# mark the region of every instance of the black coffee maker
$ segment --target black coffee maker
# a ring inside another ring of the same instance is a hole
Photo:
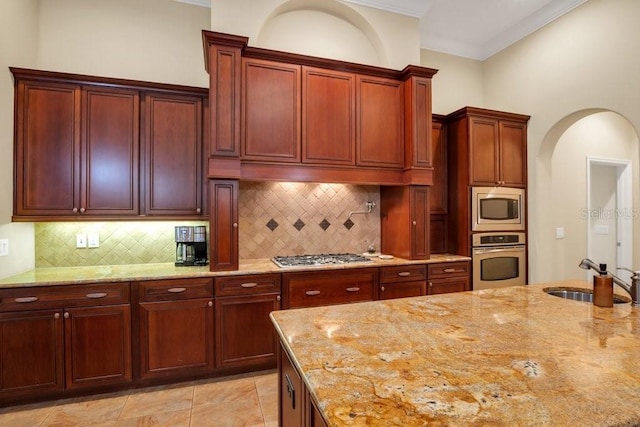
[[[208,257],[206,233],[206,226],[175,226],[176,257],[175,266],[181,266],[208,265]]]

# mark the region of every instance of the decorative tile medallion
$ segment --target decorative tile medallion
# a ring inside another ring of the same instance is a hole
[[[279,226],[278,222],[276,222],[272,217],[266,225],[268,229],[269,228],[272,232],[273,231]]]
[[[298,219],[293,225],[293,227],[300,231],[303,229],[306,224],[300,219]]]

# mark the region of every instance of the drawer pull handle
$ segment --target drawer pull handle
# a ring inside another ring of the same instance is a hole
[[[86,297],[92,299],[96,299],[103,298],[107,296],[107,293],[105,292],[99,292],[95,293],[90,293],[86,295]]]
[[[309,290],[311,291],[306,291],[305,294],[309,296],[313,296],[318,295],[321,293],[319,290]]]
[[[14,300],[17,303],[29,303],[33,302],[38,301],[39,298],[34,296],[30,297],[19,297]]]
[[[409,272],[400,272],[396,274],[399,276],[404,277],[410,276],[412,274]]]
[[[181,293],[186,291],[186,288],[184,287],[177,287],[173,288],[169,288],[167,291],[170,293]]]
[[[254,282],[250,282],[248,283],[242,283],[240,286],[243,288],[253,288],[257,286],[259,284]]]
[[[358,287],[349,287],[345,289],[347,290],[345,291],[350,292],[357,292],[361,289]]]
[[[465,270],[453,268],[446,268],[443,270],[445,273],[462,272]]]

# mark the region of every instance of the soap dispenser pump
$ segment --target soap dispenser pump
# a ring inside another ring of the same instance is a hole
[[[607,268],[606,264],[599,264],[599,275],[594,276],[593,281],[593,304],[602,307],[613,307],[613,277],[607,273]]]

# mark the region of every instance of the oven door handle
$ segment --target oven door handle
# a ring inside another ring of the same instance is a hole
[[[525,248],[521,246],[514,246],[512,247],[493,248],[489,249],[474,249],[474,254],[487,254],[492,253],[513,252],[524,252]]]

